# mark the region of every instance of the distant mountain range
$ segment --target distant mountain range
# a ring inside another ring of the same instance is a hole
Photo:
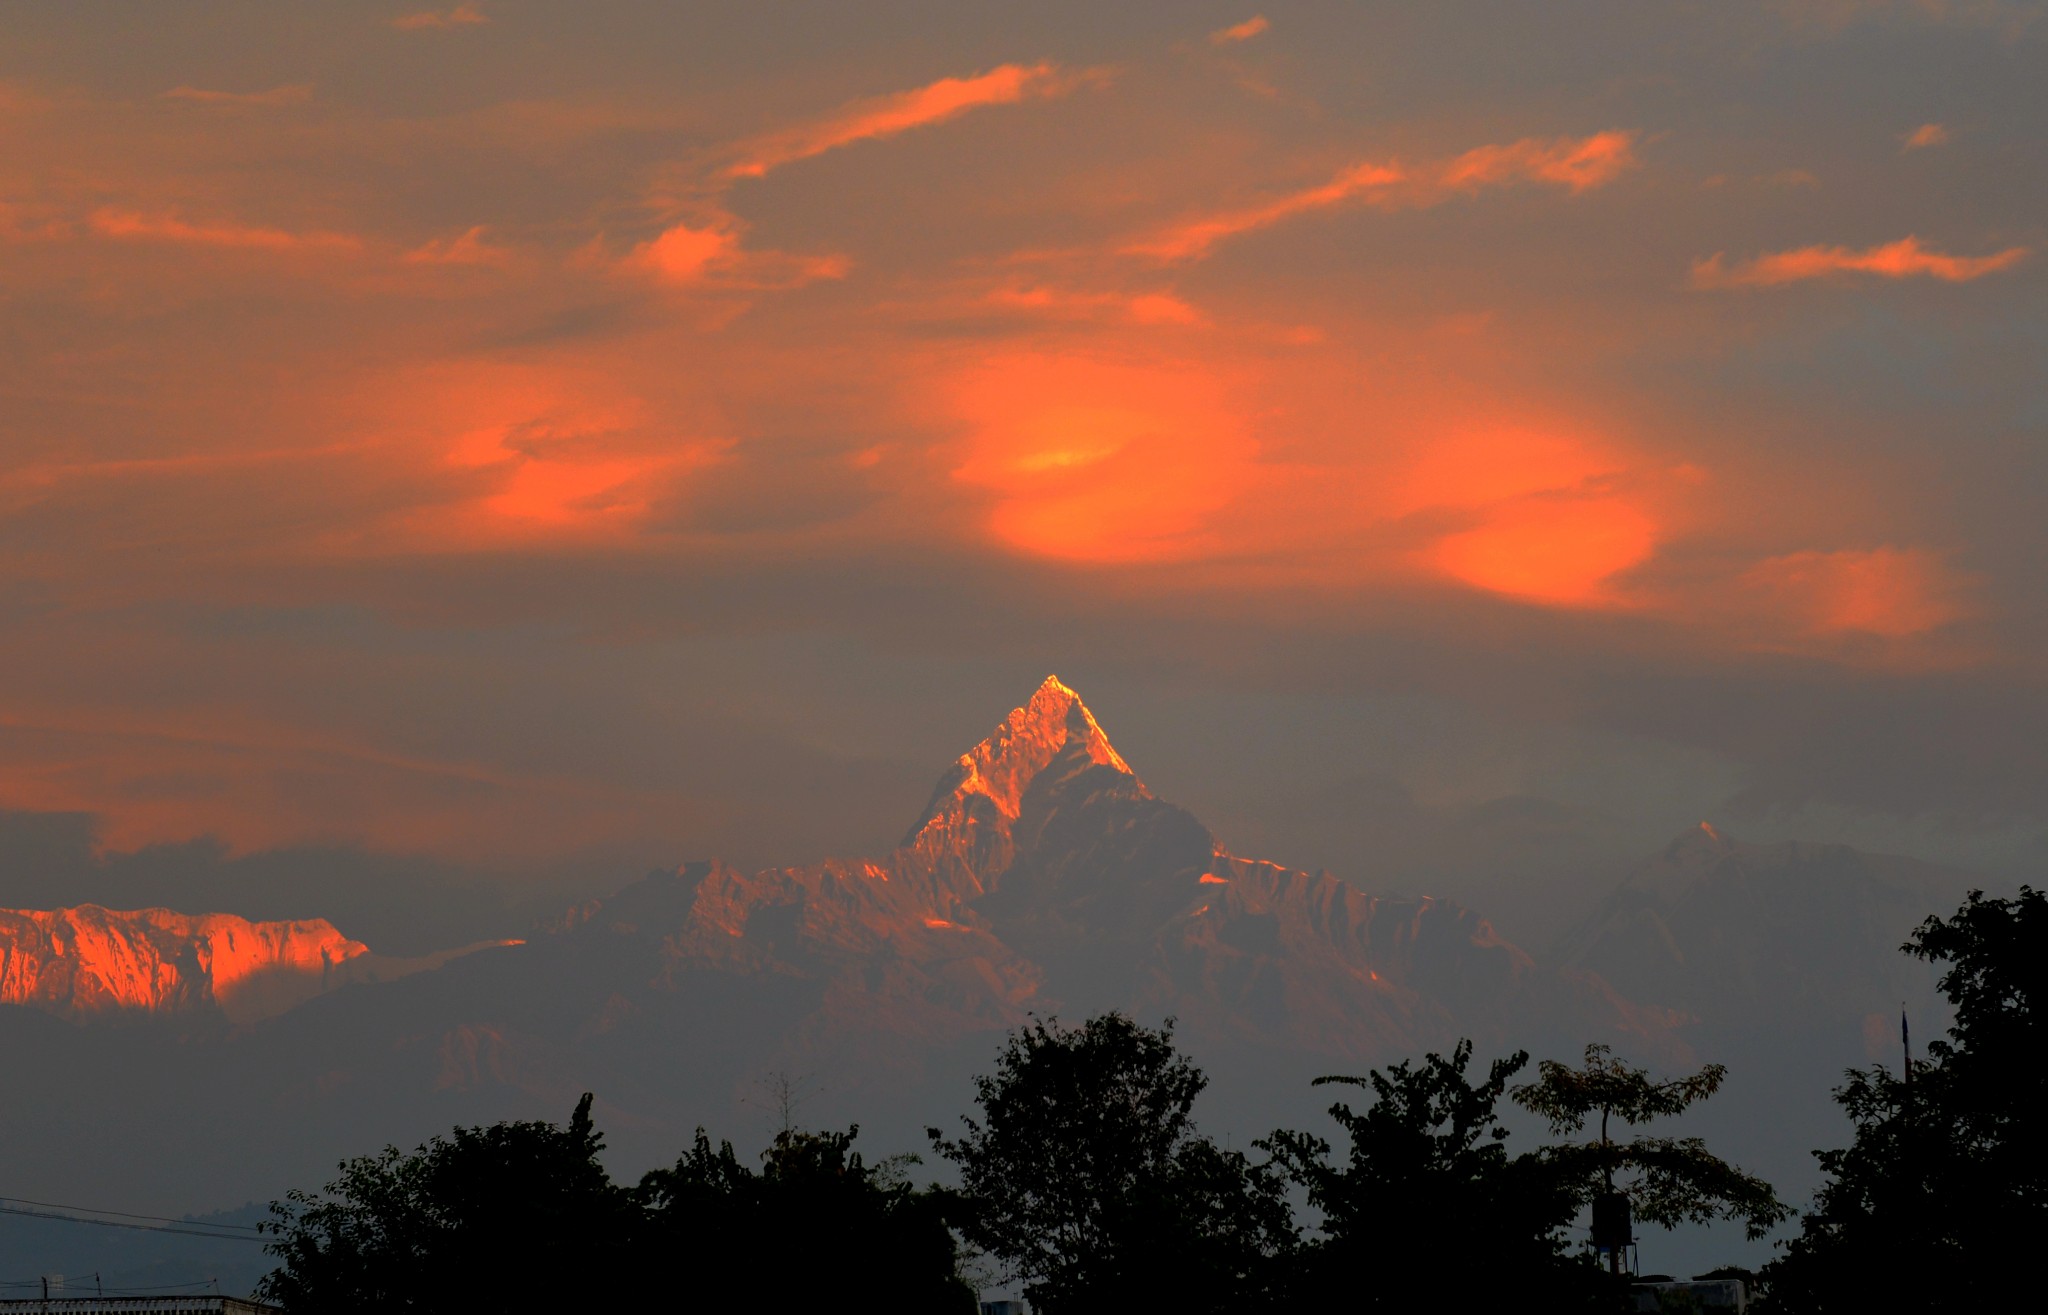
[[[1704,823],[1640,866],[1593,915],[1564,938],[1554,958],[1562,964],[1598,975],[1626,997],[1678,1010],[1700,1027],[1719,1033],[1835,1027],[1856,1019],[1888,1049],[1901,1005],[1917,1008],[1925,1020],[1935,1001],[1929,967],[1896,951],[1929,914],[1952,912],[1979,879],[1905,858],[1864,853],[1847,846],[1793,842],[1764,845],[1738,843]]]
[[[318,995],[351,984],[389,980],[438,967],[473,950],[517,942],[478,944],[411,959],[377,955],[324,920],[252,921],[230,914],[187,915],[164,909],[117,911],[87,905],[50,911],[0,910],[0,1005],[26,1005],[81,1022],[168,1016],[203,1017],[216,1012],[229,1023],[249,1023],[280,1015]]]
[[[1931,1011],[1928,973],[1895,950],[1922,916],[1953,908],[1967,881],[1921,865],[1820,845],[1737,845],[1702,827],[1644,865],[1549,955],[1510,945],[1478,913],[1445,900],[1375,894],[1351,882],[1228,854],[1194,816],[1151,795],[1075,692],[1051,678],[951,767],[893,854],[746,873],[717,862],[691,863],[567,911],[519,941],[406,960],[383,960],[324,922],[251,923],[229,916],[82,909],[0,913],[0,1003],[0,1036],[22,1080],[1,1155],[15,1194],[158,1209],[216,1208],[323,1182],[340,1156],[419,1140],[454,1123],[563,1115],[588,1088],[623,1169],[633,1173],[672,1157],[698,1123],[744,1140],[765,1081],[818,1093],[808,1118],[862,1123],[876,1151],[915,1147],[919,1129],[965,1110],[968,1075],[986,1066],[1003,1032],[1035,1013],[1078,1018],[1109,1007],[1179,1020],[1183,1037],[1216,1078],[1210,1121],[1255,1135],[1314,1106],[1307,1077],[1395,1061],[1472,1036],[1486,1049],[1569,1055],[1593,1039],[1660,1066],[1740,1054],[1750,1086],[1723,1104],[1731,1131],[1805,1172],[1804,1150],[1828,1139],[1827,1080],[1844,1065],[1880,1055],[1900,1001]]]

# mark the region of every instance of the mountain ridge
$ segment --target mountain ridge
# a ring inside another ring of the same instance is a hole
[[[1075,690],[1052,675],[946,769],[902,843],[887,856],[743,871],[717,860],[688,863],[565,911],[533,933],[553,972],[615,978],[606,1001],[703,989],[708,973],[805,992],[808,1005],[779,1024],[799,1036],[888,1034],[910,1046],[1012,1027],[1034,1011],[1173,1013],[1215,1038],[1367,1061],[1472,1034],[1497,1038],[1528,1016],[1562,1012],[1585,1030],[1662,1038],[1666,1022],[1579,974],[1554,972],[1502,937],[1478,913],[1452,901],[1375,894],[1336,877],[1234,855],[1187,810],[1153,796]],[[101,912],[93,917],[155,928],[147,970],[172,983],[154,996],[134,984],[125,988],[146,1013],[221,1007],[236,1024],[272,1018],[340,986],[434,968],[464,951],[408,961],[383,960],[325,923],[257,924],[215,914],[246,941],[288,927],[328,948],[267,964],[269,994],[238,996],[231,981],[213,985],[191,940],[205,919]],[[15,999],[82,1021],[121,997],[89,974],[65,997],[61,970],[77,961],[52,951],[35,974],[21,952]]]
[[[50,910],[0,909],[0,1004],[30,1007],[76,1022],[112,1018],[220,1017],[237,1026],[277,1017],[316,997],[346,985],[390,980],[442,966],[463,954],[512,942],[483,942],[403,959],[374,953],[365,943],[347,937],[325,918],[257,921],[229,913],[188,914],[160,907],[117,911],[92,903]]]
[[[1232,855],[1192,814],[1151,794],[1075,691],[1050,675],[984,739],[953,762],[897,850],[881,860],[841,860],[745,873],[719,862],[692,864],[588,905],[556,928],[561,934],[604,935],[618,907],[641,910],[627,920],[640,935],[646,909],[662,908],[662,984],[675,990],[699,971],[764,973],[816,983],[821,999],[801,1031],[854,1033],[915,1018],[939,1036],[1012,1026],[1030,1012],[1118,1009],[1179,1014],[1190,1028],[1221,1038],[1367,1060],[1426,1044],[1447,1045],[1465,1031],[1495,1037],[1533,1010],[1563,1010],[1595,1030],[1661,1038],[1665,1020],[1576,975],[1553,973],[1503,938],[1477,913],[1447,900],[1378,896],[1330,875]]]
[[[1924,917],[1954,908],[1969,889],[1999,883],[1917,860],[1862,851],[1846,845],[1806,841],[1742,842],[1703,822],[1636,866],[1593,912],[1563,936],[1549,957],[1561,965],[1597,974],[1630,999],[1669,1007],[1725,1030],[1752,1028],[1768,1021],[1862,1016],[1875,1029],[1905,1001],[1930,1014],[1937,1009],[1931,969],[1896,952]],[[1875,944],[1889,952],[1873,959],[1866,953]]]

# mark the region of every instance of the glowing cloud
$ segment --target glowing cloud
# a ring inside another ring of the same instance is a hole
[[[1459,190],[1526,180],[1562,185],[1575,194],[1605,184],[1638,163],[1633,147],[1635,133],[1609,130],[1580,139],[1562,138],[1547,140],[1529,138],[1503,145],[1484,145],[1460,155],[1443,168],[1439,177],[1443,186]]]
[[[1427,569],[1470,587],[1544,605],[1576,607],[1609,606],[1620,601],[1612,589],[1612,577],[1650,558],[1661,536],[1658,521],[1640,499],[1616,492],[1612,482],[1627,471],[1630,462],[1601,445],[1573,435],[1512,425],[1491,425],[1450,434],[1429,444],[1392,483],[1390,510],[1399,515],[1459,512],[1467,525],[1434,541],[1422,554]]]
[[[1902,151],[1909,151],[1945,145],[1950,141],[1950,134],[1944,126],[1938,123],[1927,123],[1902,136]]]
[[[1574,492],[1624,469],[1625,463],[1580,438],[1513,425],[1490,425],[1457,431],[1428,444],[1392,483],[1392,511],[1402,515],[1435,508],[1481,508],[1532,496]]]
[[[1211,44],[1219,47],[1248,41],[1266,32],[1271,25],[1263,15],[1257,15],[1247,20],[1212,32],[1208,39]]]
[[[995,495],[988,528],[997,539],[1026,553],[1071,561],[1109,563],[1186,560],[1217,547],[1209,523],[1247,486],[1257,446],[1210,371],[1180,364],[1130,364],[1051,354],[1027,354],[989,361],[954,380],[950,408],[968,427],[965,454],[953,477]]]
[[[713,287],[744,290],[785,290],[816,281],[843,278],[851,263],[841,255],[811,255],[746,249],[742,243],[744,226],[735,216],[717,215],[696,224],[676,223],[648,242],[640,244],[617,263],[620,271],[649,277],[670,287]]]
[[[731,228],[720,226],[695,227],[678,223],[635,250],[629,259],[669,283],[690,283],[702,278],[713,268],[732,263],[739,251],[739,238]]]
[[[451,239],[434,239],[406,253],[403,260],[416,264],[474,266],[496,266],[508,263],[512,253],[508,248],[490,245],[484,239],[485,226],[478,225]]]
[[[1360,195],[1382,191],[1402,181],[1405,176],[1396,166],[1366,163],[1350,167],[1325,184],[1300,191],[1257,206],[1184,222],[1124,248],[1126,253],[1167,261],[1182,261],[1200,258],[1219,242],[1255,230],[1265,228],[1302,213],[1335,206]]]
[[[1200,310],[1172,293],[1154,292],[1133,295],[1068,291],[1039,286],[1000,288],[985,295],[982,304],[1001,309],[1072,319],[1112,319],[1145,326],[1201,326],[1209,323]]]
[[[394,538],[419,547],[468,550],[545,538],[591,539],[629,535],[641,525],[655,501],[689,470],[715,459],[721,443],[676,435],[662,416],[628,386],[603,371],[556,370],[483,364],[423,373],[398,385],[387,405],[406,416],[402,442],[430,462],[461,496],[410,510],[400,518]]]
[[[1007,64],[971,78],[945,78],[920,88],[853,103],[827,119],[762,138],[744,148],[744,158],[725,170],[729,178],[761,177],[773,169],[860,141],[888,137],[919,127],[942,122],[976,108],[1064,94],[1078,85],[1078,79],[1045,62],[1030,66]]]
[[[269,228],[227,224],[193,224],[174,215],[162,214],[152,215],[103,207],[89,215],[88,226],[94,233],[113,239],[170,242],[222,247],[281,251],[294,250],[358,250],[363,243],[351,235],[329,232],[293,232]]]
[[[1259,205],[1183,221],[1123,247],[1123,253],[1171,262],[1200,259],[1220,242],[1304,214],[1358,200],[1387,207],[1437,205],[1456,193],[1519,182],[1540,182],[1563,186],[1575,194],[1604,184],[1636,163],[1632,132],[1606,131],[1581,139],[1524,139],[1510,144],[1481,146],[1436,167],[1410,171],[1396,164],[1362,163],[1346,168],[1328,182]]]
[[[1967,282],[2014,267],[2030,255],[2030,248],[2015,246],[1990,255],[1974,257],[1951,256],[1922,245],[1916,237],[1910,236],[1897,241],[1859,250],[1840,246],[1812,246],[1758,257],[1733,266],[1727,266],[1723,252],[1694,264],[1691,281],[1696,288],[1775,286],[1798,281],[1864,274],[1894,279],[1929,277],[1948,282]]]
[[[447,29],[488,23],[489,19],[476,4],[463,3],[447,11],[421,11],[393,18],[390,22],[392,27],[406,31]]]
[[[1885,547],[1868,550],[1806,551],[1767,559],[1746,573],[1744,583],[1771,596],[1793,611],[1804,628],[1816,632],[1853,632],[1897,639],[1934,630],[1968,615],[1958,596],[1963,588],[1935,554],[1924,549]]]
[[[1610,581],[1617,574],[1648,559],[1657,544],[1657,524],[1642,508],[1618,497],[1535,499],[1511,504],[1491,513],[1483,524],[1438,540],[1428,556],[1442,573],[1472,587],[1528,601],[1561,606],[1596,606],[1613,602]]]
[[[251,106],[279,106],[304,103],[313,98],[313,84],[291,84],[255,92],[233,92],[200,88],[182,85],[163,93],[163,98],[212,105]]]
[[[533,458],[519,461],[498,491],[482,501],[485,510],[503,517],[554,527],[565,527],[609,515],[637,515],[645,510],[645,500],[629,497],[628,488],[636,479],[660,468],[660,463],[643,460],[568,461]]]

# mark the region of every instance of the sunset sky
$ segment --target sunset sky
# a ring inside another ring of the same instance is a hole
[[[0,809],[93,815],[107,852],[211,837],[229,854],[323,846],[526,874],[600,852],[625,870],[705,855],[783,864],[892,846],[944,766],[1053,671],[1083,693],[1137,772],[1245,853],[1514,906],[1515,886],[1632,857],[1704,817],[1747,837],[1806,836],[2038,874],[2048,828],[2048,6],[2016,0],[1779,0],[1759,3],[577,4],[483,2],[425,11],[398,4],[10,5],[0,64]]]

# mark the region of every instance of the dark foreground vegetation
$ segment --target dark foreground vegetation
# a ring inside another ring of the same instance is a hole
[[[1627,1207],[1634,1219],[1664,1226],[1733,1219],[1761,1238],[1793,1215],[1767,1184],[1658,1126],[1716,1092],[1722,1068],[1660,1080],[1593,1045],[1576,1066],[1514,1055],[1474,1072],[1471,1045],[1327,1084],[1358,1089],[1331,1105],[1328,1132],[1278,1130],[1247,1153],[1218,1147],[1190,1118],[1206,1079],[1161,1030],[1110,1013],[1073,1028],[1039,1020],[1010,1036],[954,1136],[933,1128],[930,1148],[953,1167],[957,1187],[913,1187],[906,1155],[870,1165],[851,1146],[857,1134],[784,1129],[754,1167],[701,1133],[676,1163],[626,1187],[606,1175],[586,1095],[565,1127],[533,1122],[458,1129],[417,1149],[352,1160],[322,1193],[296,1192],[273,1207],[275,1269],[262,1293],[294,1312],[448,1312],[632,1303],[641,1309],[778,1309],[837,1302],[907,1313],[974,1311],[970,1271],[1007,1274],[1046,1315],[1130,1312],[1632,1310],[1635,1300],[1612,1255],[1589,1247],[1581,1220]],[[1985,1310],[2048,1219],[2048,1064],[2042,1061],[2048,898],[2030,888],[2011,901],[1972,896],[1953,918],[1925,922],[1904,951],[1947,966],[1940,986],[1957,1009],[1954,1029],[1906,1073],[1852,1071],[1837,1095],[1855,1130],[1849,1147],[1818,1153],[1828,1180],[1780,1257],[1756,1277],[1772,1312]],[[1556,1141],[1514,1154],[1500,1120],[1507,1101],[1540,1115]]]

